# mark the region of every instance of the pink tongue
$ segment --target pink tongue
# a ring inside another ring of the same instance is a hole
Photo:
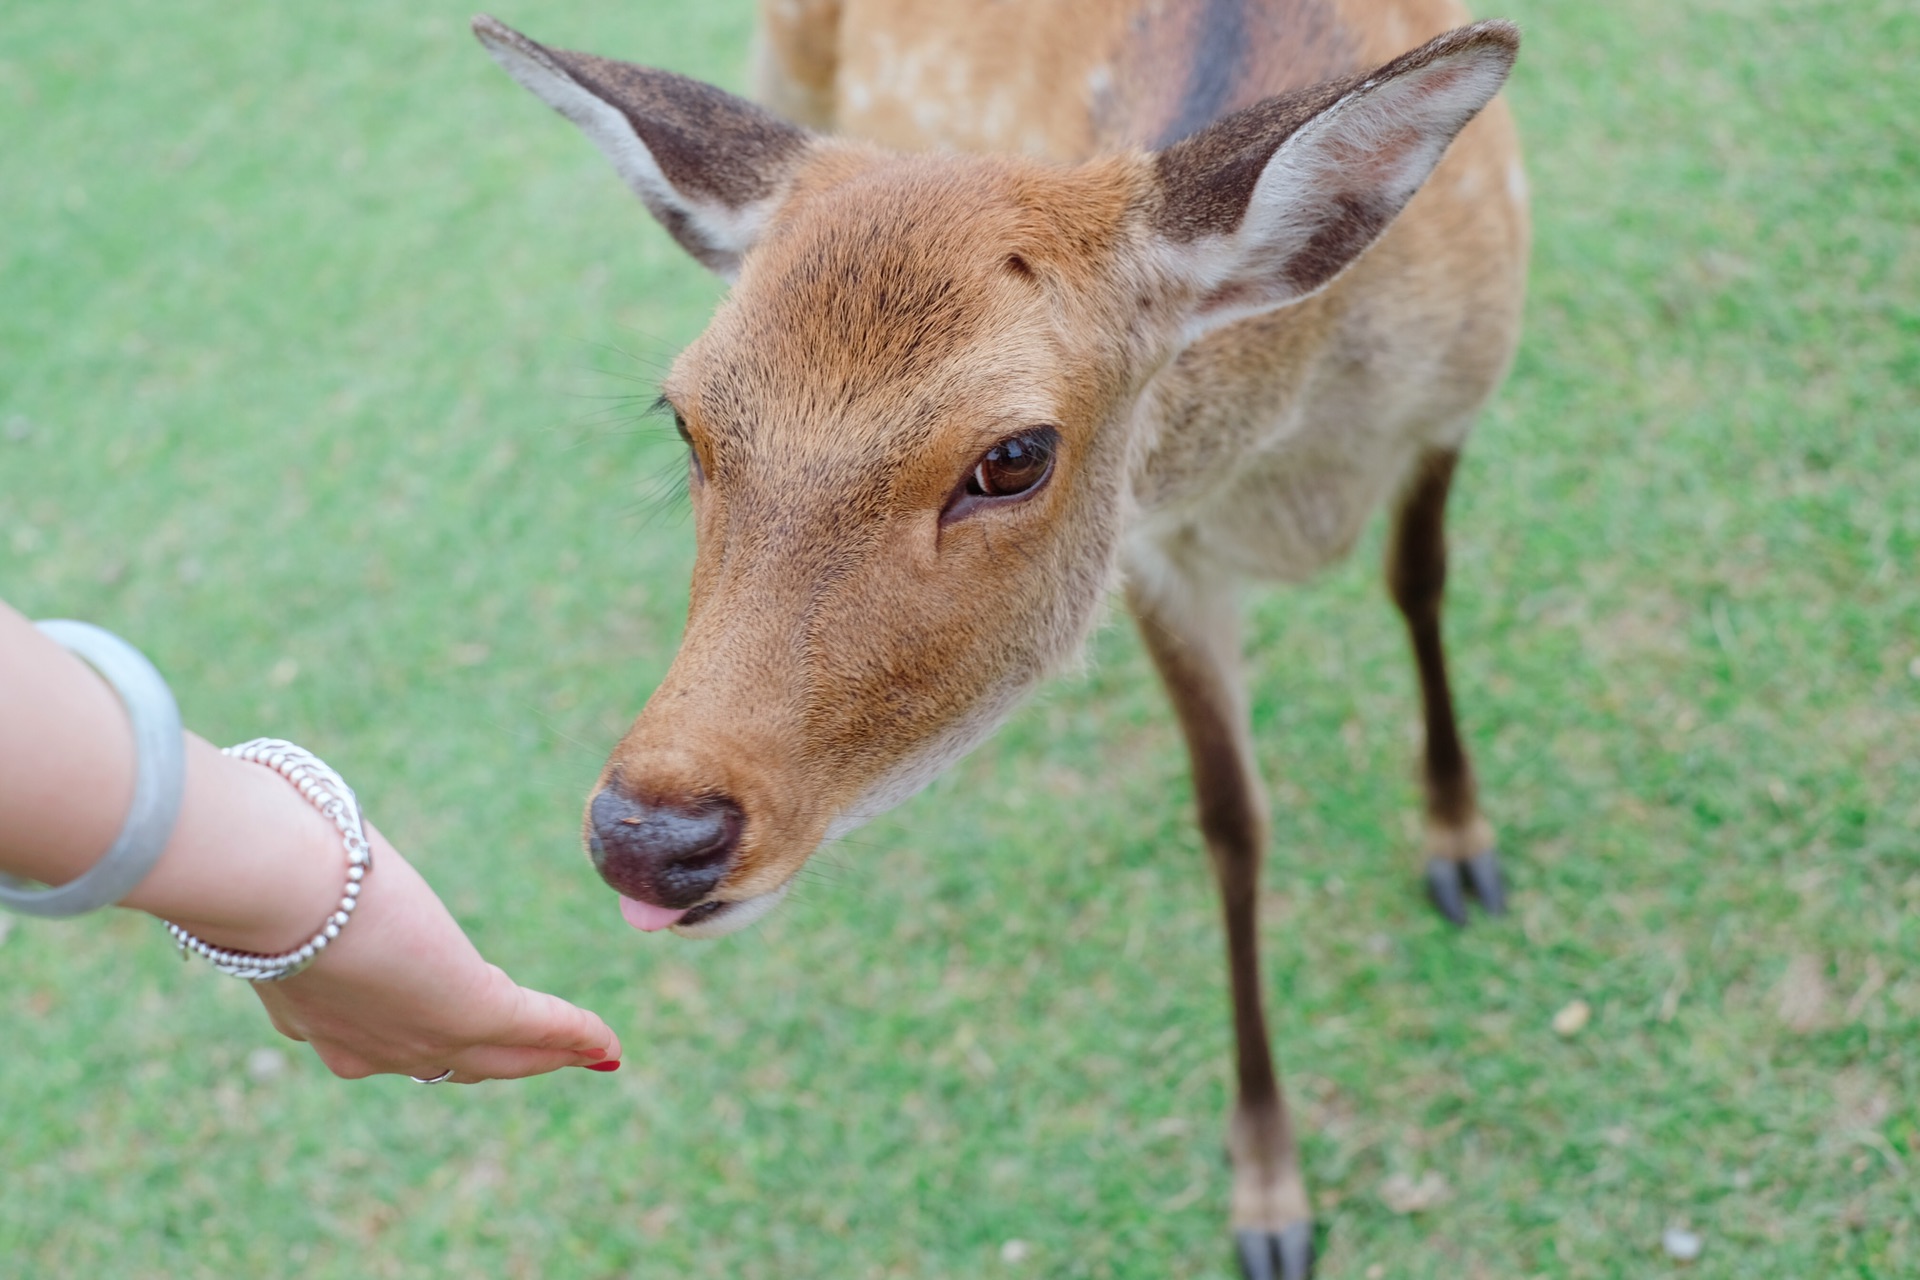
[[[670,909],[646,903],[621,895],[620,906],[623,917],[632,927],[645,932],[653,932],[668,928],[679,921],[686,913],[686,909]]]

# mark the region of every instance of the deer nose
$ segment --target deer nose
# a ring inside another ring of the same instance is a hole
[[[589,807],[589,850],[597,870],[608,884],[627,897],[669,909],[691,907],[709,895],[726,875],[737,849],[744,820],[740,807],[728,798],[706,798],[687,804],[646,804],[609,787],[596,792]]]

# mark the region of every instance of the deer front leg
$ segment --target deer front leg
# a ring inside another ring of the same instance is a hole
[[[1440,613],[1447,568],[1444,515],[1457,452],[1435,450],[1422,458],[1401,501],[1390,542],[1388,576],[1390,590],[1405,619],[1419,673],[1425,722],[1424,778],[1426,786],[1427,888],[1434,905],[1455,925],[1467,924],[1465,896],[1471,892],[1490,915],[1505,911],[1505,891],[1491,827],[1479,811],[1473,771],[1460,738],[1452,703],[1441,638]]]
[[[1257,931],[1258,876],[1265,843],[1266,810],[1252,757],[1239,669],[1238,621],[1229,590],[1156,575],[1159,581],[1129,587],[1129,604],[1172,701],[1188,746],[1201,828],[1221,892],[1236,1043],[1236,1096],[1226,1136],[1233,1174],[1231,1223],[1245,1280],[1307,1280],[1314,1268],[1309,1200],[1285,1103],[1271,1055],[1262,998]]]

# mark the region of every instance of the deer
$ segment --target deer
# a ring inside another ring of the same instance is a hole
[[[1344,559],[1377,509],[1389,513],[1386,581],[1411,638],[1424,714],[1424,887],[1448,921],[1504,911],[1508,892],[1453,707],[1441,637],[1446,499],[1472,422],[1506,376],[1518,339],[1531,226],[1515,129],[1499,94],[1519,51],[1514,25],[1471,18],[1455,0],[1046,0],[964,5],[922,0],[763,0],[753,61],[757,103],[667,71],[543,45],[484,15],[472,29],[507,73],[584,132],[675,242],[731,285],[704,332],[672,361],[659,400],[685,444],[695,548],[685,633],[667,672],[609,756],[585,806],[583,844],[631,925],[697,939],[733,933],[772,912],[814,851],[905,800],[984,739],[1040,681],[1075,661],[1115,595],[1123,598],[1170,698],[1188,753],[1200,832],[1221,896],[1236,1051],[1227,1138],[1232,1246],[1246,1280],[1304,1280],[1315,1265],[1311,1202],[1268,1035],[1255,914],[1270,817],[1253,755],[1237,616],[1250,584],[1299,582]]]

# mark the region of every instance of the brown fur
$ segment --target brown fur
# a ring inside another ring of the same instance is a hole
[[[1453,717],[1439,645],[1438,594],[1444,567],[1441,516],[1452,459],[1473,413],[1503,375],[1516,335],[1527,235],[1512,129],[1497,102],[1468,127],[1416,200],[1352,269],[1305,303],[1239,323],[1187,349],[1147,384],[1128,475],[1085,476],[1082,520],[1109,525],[1118,513],[1157,531],[1156,549],[1120,558],[1131,600],[1189,740],[1201,818],[1223,895],[1238,1055],[1236,1104],[1228,1141],[1235,1165],[1232,1219],[1237,1230],[1276,1234],[1307,1219],[1306,1185],[1270,1053],[1259,980],[1254,901],[1266,825],[1245,733],[1232,643],[1181,627],[1193,617],[1231,618],[1222,573],[1299,578],[1345,552],[1369,512],[1414,473],[1394,559],[1394,591],[1410,621],[1428,717],[1429,852],[1461,860],[1490,847]],[[1125,168],[1105,180],[1108,201],[1061,218],[1075,232],[1026,243],[970,210],[959,238],[980,248],[939,259],[972,262],[976,283],[1008,251],[1063,275],[1125,236],[1126,205],[1167,189],[1184,197],[1150,214],[1167,235],[1191,238],[1231,230],[1275,143],[1352,87],[1361,71],[1465,19],[1453,3],[1254,3],[1250,0],[1154,5],[952,6],[906,0],[848,0],[838,32],[836,115],[840,127],[894,147],[962,149],[1076,160],[1106,148],[1181,138],[1233,108],[1247,115],[1239,134],[1214,131],[1158,154],[1156,184],[1126,192]],[[1061,316],[1023,330],[1022,369],[1054,381],[1033,403],[1074,403],[1064,425],[1082,456],[1094,456],[1088,429],[1140,384],[1129,317],[1095,286],[1092,311],[1072,319],[1107,336],[1104,344],[1061,342]],[[883,647],[907,661],[904,670],[861,656],[881,679],[856,683],[861,700],[896,706],[902,688],[975,696],[965,650],[1011,643],[976,630],[1007,626],[1007,614],[963,609],[937,623],[905,617],[913,592],[875,585],[862,596],[888,633],[959,642],[959,650]],[[1041,667],[1079,627],[1023,598],[1024,666]],[[1053,598],[1083,602],[1104,578],[1107,564],[1066,559],[1046,573]],[[1337,274],[1353,252],[1336,241],[1296,268],[1308,289]],[[1367,243],[1394,211],[1358,207],[1326,233]],[[1195,191],[1200,174],[1222,177],[1221,146],[1246,153],[1227,186]],[[997,177],[1042,185],[1040,174],[1004,159]],[[990,368],[1008,369],[1010,319],[998,334]],[[865,752],[886,756],[880,725],[860,724]],[[950,339],[959,352],[977,330],[956,324]],[[813,351],[831,343],[808,334],[793,345]],[[1045,537],[1021,555],[1047,560]],[[835,375],[865,382],[872,366]],[[1058,212],[1066,192],[1038,201]]]
[[[1078,643],[1112,577],[1108,563],[1076,564],[1063,538],[1013,549],[1030,572],[1011,579],[995,570],[1001,521],[993,516],[942,527],[929,517],[979,454],[1012,429],[1049,422],[1086,452],[1124,386],[1110,342],[1083,340],[1048,309],[1032,275],[1068,275],[1101,221],[1116,226],[1131,189],[1118,169],[1108,183],[1062,183],[1053,171],[1009,167],[984,194],[973,166],[937,157],[891,159],[851,148],[797,181],[782,221],[750,259],[736,292],[676,364],[664,388],[689,425],[706,478],[694,492],[699,543],[688,635],[673,669],[610,764],[628,778],[650,780],[650,802],[709,791],[733,794],[751,814],[730,894],[766,891],[788,878],[837,814],[902,755],[901,744],[934,738],[973,707],[972,695],[1011,674],[1023,689]],[[1048,486],[1033,513],[1068,526],[1117,525],[1124,466],[1090,457],[1082,486]],[[937,588],[956,577],[996,585],[978,595]],[[1058,224],[1060,204],[1081,213],[1070,240]],[[1035,204],[1052,201],[1052,217],[1035,216]]]
[[[740,846],[717,900],[742,903],[784,887],[822,839],[912,792],[1076,651],[1121,582],[1188,737],[1203,832],[1223,894],[1237,1043],[1233,1221],[1239,1230],[1275,1234],[1305,1222],[1308,1200],[1270,1051],[1260,991],[1255,913],[1266,818],[1243,710],[1232,592],[1241,579],[1302,579],[1345,554],[1374,510],[1399,501],[1390,580],[1414,642],[1427,709],[1430,848],[1448,858],[1471,858],[1490,840],[1454,722],[1438,638],[1445,491],[1472,417],[1502,378],[1516,341],[1529,231],[1513,128],[1498,100],[1477,114],[1404,209],[1379,186],[1428,134],[1371,136],[1330,172],[1329,213],[1257,278],[1208,276],[1280,147],[1347,95],[1431,69],[1440,94],[1461,50],[1512,58],[1512,32],[1479,28],[1407,54],[1467,18],[1453,0],[1034,0],[969,6],[937,0],[765,0],[758,61],[762,100],[846,137],[794,142],[755,114],[697,95],[655,109],[660,80],[634,80],[633,129],[672,152],[676,188],[758,202],[770,210],[710,328],[677,359],[664,389],[693,439],[696,555],[687,633],[672,669],[609,760],[601,781],[651,805],[727,797],[746,815]],[[986,448],[1044,424],[1060,441],[1051,479],[1029,497],[946,522],[939,513]],[[633,76],[584,55],[552,55],[596,84]]]

